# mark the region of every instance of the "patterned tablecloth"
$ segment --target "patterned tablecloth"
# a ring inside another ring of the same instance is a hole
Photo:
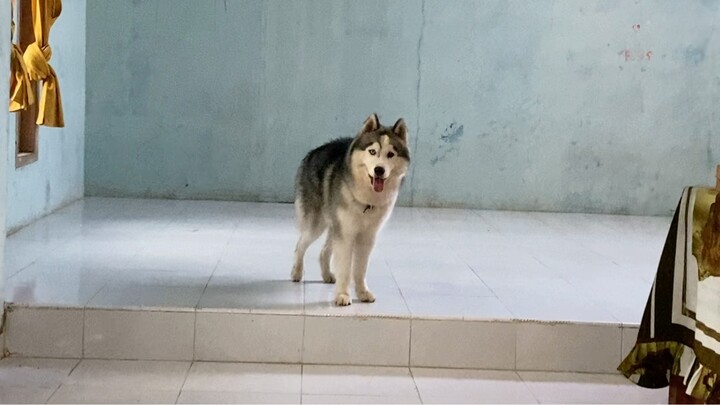
[[[700,400],[711,401],[720,397],[720,385],[717,380],[720,369],[720,194],[716,188],[689,187],[684,190],[671,224],[661,256],[655,280],[645,309],[636,344],[618,368],[629,379],[641,386],[651,388],[667,387],[671,375],[682,377],[687,388],[686,393]]]

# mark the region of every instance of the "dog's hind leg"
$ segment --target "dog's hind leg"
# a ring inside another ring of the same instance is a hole
[[[291,275],[292,281],[297,282],[301,281],[304,273],[304,258],[307,248],[323,233],[323,229],[315,226],[314,228],[303,230],[297,243],[294,254],[294,264]]]
[[[374,236],[368,236],[360,234],[357,238],[353,254],[353,266],[352,270],[355,284],[356,293],[361,302],[374,302],[375,298],[373,294],[367,287],[365,276],[367,272],[367,268],[370,254],[374,246]]]
[[[322,278],[325,283],[335,283],[335,277],[331,271],[330,264],[332,253],[332,239],[329,234],[320,253],[320,263]]]
[[[322,224],[317,217],[313,218],[309,218],[299,215],[299,220],[300,236],[295,249],[294,256],[294,263],[291,275],[292,281],[297,282],[301,281],[304,271],[304,257],[307,249],[323,232],[325,227]],[[300,209],[297,214],[301,214]]]

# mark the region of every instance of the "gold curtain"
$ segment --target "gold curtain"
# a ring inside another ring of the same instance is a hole
[[[49,42],[50,29],[59,16],[62,10],[61,0],[32,0],[32,12],[35,41],[28,46],[24,54],[24,61],[31,80],[42,80],[42,90],[40,97],[37,124],[52,127],[64,127],[64,122],[59,84],[55,71],[48,63],[52,56],[52,52]]]
[[[26,110],[28,106],[34,103],[34,93],[31,89],[31,81],[26,69],[22,52],[19,46],[13,42],[15,27],[14,21],[11,22],[11,60],[10,69],[11,75],[9,109],[11,113],[20,110]],[[11,1],[11,13],[14,17],[14,1]]]

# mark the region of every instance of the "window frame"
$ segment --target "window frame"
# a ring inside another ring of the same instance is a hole
[[[16,169],[26,166],[38,160],[39,156],[38,149],[39,131],[39,127],[36,123],[38,115],[39,101],[39,83],[33,80],[30,84],[30,91],[33,91],[36,101],[25,110],[16,111],[16,119],[15,165]],[[33,25],[32,8],[32,0],[11,0],[14,5],[15,14],[13,17],[17,22],[16,27],[17,41],[22,51],[26,50],[27,46],[35,41]]]

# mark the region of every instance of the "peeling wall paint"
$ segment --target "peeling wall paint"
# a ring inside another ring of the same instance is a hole
[[[85,181],[87,195],[177,198],[200,198],[291,202],[295,170],[305,151],[333,137],[352,135],[369,112],[377,112],[388,122],[404,116],[410,128],[414,163],[399,202],[404,205],[667,215],[673,211],[684,184],[711,184],[714,164],[720,163],[720,135],[713,132],[720,122],[716,109],[720,96],[719,42],[713,29],[715,2],[623,2],[562,0],[553,2],[498,1],[348,1],[314,0],[299,2],[268,0],[194,2],[187,0],[88,2],[86,166]]]
[[[440,143],[438,147],[438,153],[431,159],[430,163],[433,167],[440,161],[444,160],[449,152],[457,151],[461,147],[459,144],[461,139],[464,134],[464,125],[453,122],[446,128],[439,138]]]

